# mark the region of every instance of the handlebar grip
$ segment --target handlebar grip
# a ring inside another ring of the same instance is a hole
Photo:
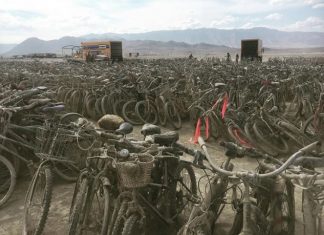
[[[206,145],[206,144],[204,140],[200,135],[198,138],[198,142],[201,148],[202,147]]]
[[[107,139],[112,139],[117,140],[121,138],[117,135],[110,133],[100,132],[100,137]]]

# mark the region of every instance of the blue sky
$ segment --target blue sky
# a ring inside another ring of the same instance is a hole
[[[289,31],[309,31],[324,32],[324,0],[202,0],[90,0],[46,0],[0,0],[0,43],[18,43],[29,37],[38,37],[46,40],[59,38],[63,36],[78,36],[93,33],[104,33],[108,32],[121,33],[147,32],[157,30],[178,29],[199,28],[203,27],[228,29],[239,28],[266,27]]]

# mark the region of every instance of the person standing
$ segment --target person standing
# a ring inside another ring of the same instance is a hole
[[[240,55],[236,54],[236,59],[235,60],[237,64],[239,61],[239,56]]]

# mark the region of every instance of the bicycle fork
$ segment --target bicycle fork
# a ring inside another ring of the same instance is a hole
[[[241,233],[238,235],[249,235],[253,234],[253,230],[252,230],[250,225],[251,223],[251,205],[250,192],[249,183],[245,180],[243,179],[244,188],[243,199],[243,225]]]

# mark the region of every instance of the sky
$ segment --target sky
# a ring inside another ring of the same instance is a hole
[[[80,36],[92,33],[133,33],[160,30],[178,29],[213,28],[227,29],[240,28],[266,27],[288,31],[305,31],[324,32],[324,0],[54,0],[0,0],[0,43],[19,43],[29,37],[37,37],[44,40],[57,39],[64,36]]]

